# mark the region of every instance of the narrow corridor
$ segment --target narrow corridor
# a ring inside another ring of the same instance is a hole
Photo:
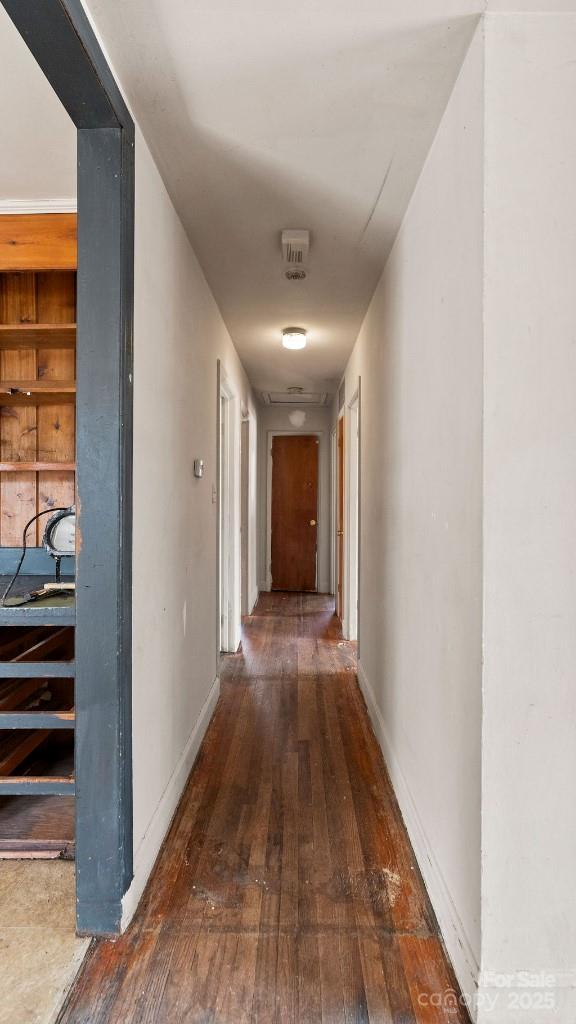
[[[224,659],[221,698],[148,889],[129,931],[119,940],[97,942],[60,1018],[62,1024],[148,1024],[268,1022],[374,1022],[388,1024],[465,1022],[465,1011],[445,1004],[454,982],[356,681],[354,646],[342,641],[331,598],[326,595],[262,594],[253,616],[245,621],[242,653]]]

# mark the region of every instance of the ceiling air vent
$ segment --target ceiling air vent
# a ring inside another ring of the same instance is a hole
[[[289,389],[283,392],[266,391],[260,393],[264,404],[269,405],[300,406],[305,405],[325,405],[328,395],[323,392],[308,392],[301,389]]]
[[[289,280],[302,280],[306,278],[310,243],[310,234],[308,230],[285,229],[281,235],[284,276]]]

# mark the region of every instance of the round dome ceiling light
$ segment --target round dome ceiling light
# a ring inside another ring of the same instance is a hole
[[[282,343],[285,348],[293,350],[302,349],[306,346],[307,340],[307,332],[303,328],[295,327],[287,327],[282,332]]]
[[[288,418],[291,425],[298,429],[300,429],[304,424],[306,420],[306,412],[303,410],[293,410],[288,414]]]

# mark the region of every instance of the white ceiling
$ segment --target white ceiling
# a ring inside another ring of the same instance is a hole
[[[341,374],[435,132],[481,9],[509,6],[573,8],[570,0],[418,0],[233,0],[88,0],[88,7],[190,237],[252,381],[258,389],[281,389],[294,384],[310,389],[333,390]],[[73,127],[0,6],[0,152],[12,154],[0,167],[0,199],[74,196],[75,190],[75,141]],[[311,229],[311,271],[305,283],[288,283],[282,275],[279,234],[284,227]],[[304,352],[285,352],[280,345],[281,328],[295,323],[310,330],[310,344]]]
[[[0,208],[5,209],[5,202],[45,199],[73,199],[76,194],[76,132],[73,124],[2,6],[0,6]]]
[[[231,0],[89,0],[88,6],[186,228],[251,379],[257,388],[333,386],[342,372],[439,121],[475,25],[478,0]],[[306,282],[290,283],[283,278],[279,238],[282,228],[309,228],[312,236],[310,274]],[[280,345],[280,329],[296,323],[310,331],[310,344],[304,352],[285,352]]]

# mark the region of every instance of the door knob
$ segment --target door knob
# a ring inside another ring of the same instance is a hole
[[[310,525],[313,526],[317,525],[316,524],[316,520],[315,519],[311,519],[310,521]]]
[[[343,530],[338,530],[336,535],[340,537],[343,536]]]

